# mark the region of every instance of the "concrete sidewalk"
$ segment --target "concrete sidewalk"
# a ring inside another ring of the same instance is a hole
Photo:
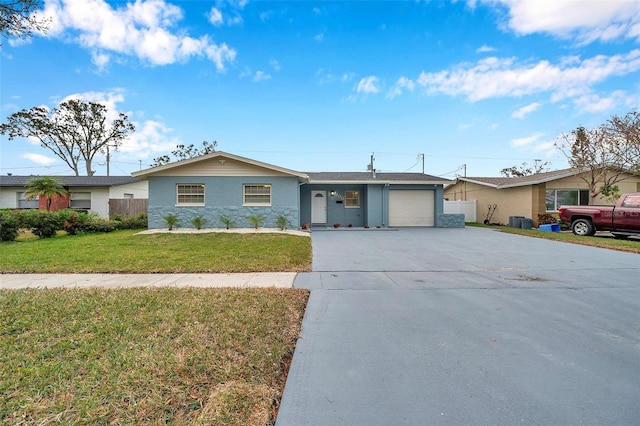
[[[43,288],[89,288],[96,287],[109,288],[154,287],[231,287],[239,288],[264,287],[292,288],[297,272],[282,272],[280,273],[250,273],[216,274],[200,274],[196,273],[186,274],[0,274],[0,289]]]

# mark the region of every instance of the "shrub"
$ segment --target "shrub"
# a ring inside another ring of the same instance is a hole
[[[198,230],[199,230],[209,221],[201,216],[196,216],[191,220],[191,224]]]
[[[222,223],[225,225],[226,229],[230,229],[236,226],[236,221],[226,216],[221,216],[220,221]]]
[[[114,224],[117,229],[143,229],[148,227],[148,217],[145,213],[141,213],[133,217],[123,218],[121,216],[119,221],[114,216]]]
[[[262,215],[253,215],[248,217],[249,222],[253,224],[255,229],[257,229],[261,226],[265,219],[266,218]]]
[[[0,241],[14,241],[17,237],[19,229],[18,224],[18,220],[15,214],[8,210],[0,211]]]
[[[178,228],[180,224],[178,218],[176,214],[170,214],[165,216],[162,218],[170,231],[175,227]]]
[[[552,214],[544,213],[546,214],[538,214],[538,223],[541,224],[557,224],[558,222],[558,218]]]
[[[64,223],[64,230],[70,235],[75,235],[79,233],[99,233],[110,232],[116,229],[116,224],[99,217],[90,215],[85,212],[79,213],[71,212]]]
[[[55,236],[58,230],[62,230],[64,227],[64,215],[60,213],[41,210],[36,210],[31,214],[29,220],[31,221],[30,225],[32,233],[40,238],[50,238]]]
[[[284,216],[280,215],[276,221],[276,225],[280,230],[284,231],[290,224],[289,220]]]

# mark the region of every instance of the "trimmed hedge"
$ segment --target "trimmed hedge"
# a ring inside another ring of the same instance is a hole
[[[5,209],[0,211],[0,241],[15,241],[20,229],[30,229],[33,234],[41,238],[50,238],[55,236],[59,230],[64,230],[69,235],[110,232],[117,229],[143,229],[148,227],[147,214],[142,214],[129,218],[118,217],[111,221],[101,218],[82,210],[65,209],[53,212],[42,210],[17,210]]]

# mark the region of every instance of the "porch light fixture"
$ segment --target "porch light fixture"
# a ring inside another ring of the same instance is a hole
[[[330,191],[330,195],[333,197],[336,195],[336,191],[335,190],[331,190],[333,191]]]

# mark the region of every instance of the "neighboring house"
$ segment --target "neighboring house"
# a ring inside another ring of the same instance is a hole
[[[264,215],[264,227],[274,227],[279,217],[284,216],[292,227],[300,227],[304,225],[353,227],[420,226],[453,227],[465,226],[462,215],[443,215],[443,186],[452,181],[418,173],[303,173],[223,152],[222,151],[136,172],[131,175],[149,181],[149,228],[165,228],[164,217],[171,214],[177,214],[182,227],[189,227],[191,219],[197,216],[207,219],[209,227],[221,227],[220,218],[224,216],[236,221],[236,227],[251,227],[249,216]]]
[[[93,212],[104,218],[109,218],[109,199],[148,199],[148,187],[146,181],[127,176],[55,176],[67,191],[69,195],[53,198],[51,207],[52,211],[67,208],[82,209]],[[0,176],[0,208],[35,209],[46,209],[46,199],[39,199],[27,200],[25,195],[27,182],[35,176]]]
[[[498,205],[491,219],[492,223],[508,224],[511,216],[519,216],[532,219],[535,226],[537,226],[538,214],[556,213],[561,205],[587,205],[589,201],[589,191],[587,183],[579,176],[589,176],[588,172],[582,173],[576,169],[565,169],[515,178],[499,177],[458,177],[455,183],[446,187],[444,193],[445,199],[452,201],[461,201],[476,200],[478,222],[482,222],[488,213],[488,205]],[[616,184],[619,188],[621,193],[640,191],[640,175],[625,174],[624,179]],[[610,204],[605,199],[599,198],[597,203]]]

